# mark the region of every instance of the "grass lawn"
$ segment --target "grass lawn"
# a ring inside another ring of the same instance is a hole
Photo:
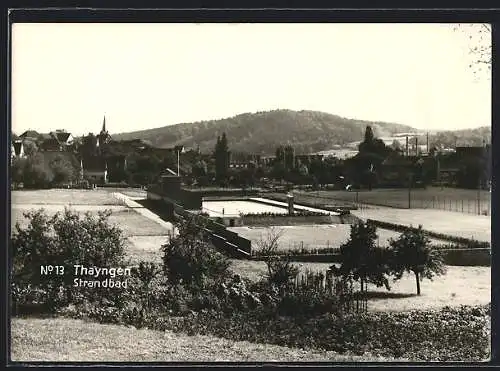
[[[161,236],[131,236],[127,238],[127,245],[126,250],[127,256],[133,263],[137,263],[140,261],[148,261],[158,263],[162,263],[162,253],[160,249],[162,245],[166,243],[168,239],[168,236],[159,235]]]
[[[421,209],[401,209],[382,208],[376,209],[356,210],[351,213],[363,219],[368,218],[393,223],[405,225],[412,225],[417,228],[419,224],[422,224],[424,229],[432,231],[461,237],[477,239],[477,240],[491,242],[491,217],[485,216],[466,214],[441,210]]]
[[[477,214],[478,190],[451,188],[429,187],[426,189],[411,189],[411,204],[412,208],[424,208],[439,209],[463,212]],[[333,191],[303,192],[296,192],[296,198],[299,203],[301,198],[320,203],[329,203],[329,200],[345,201],[351,203],[371,204],[401,208],[408,208],[408,188],[402,188],[400,189],[375,189],[371,191],[363,190],[358,192],[341,190]],[[491,192],[484,190],[479,191],[480,210],[491,210]]]
[[[331,224],[329,225],[311,225],[275,227],[276,230],[282,230],[283,234],[280,240],[280,249],[299,248],[337,248],[349,239],[350,233],[350,224]],[[232,227],[228,229],[252,241],[252,248],[256,251],[258,248],[257,242],[263,237],[265,237],[270,228],[268,227]],[[401,233],[378,228],[377,233],[379,237],[379,244],[383,246],[387,245],[390,238],[397,238]],[[432,240],[434,243],[438,240]]]
[[[120,205],[123,203],[112,196],[111,192],[104,190],[91,190],[69,189],[51,189],[47,190],[20,190],[11,192],[11,204],[16,205],[20,204],[53,205]]]
[[[125,236],[155,236],[168,235],[168,230],[161,225],[149,219],[132,209],[125,209],[125,210],[112,214],[109,219],[111,223],[115,224],[122,229]]]
[[[421,282],[421,296],[417,296],[415,279],[413,275],[404,275],[402,279],[391,284],[391,291],[369,285],[370,299],[367,308],[371,311],[405,311],[417,309],[429,309],[449,306],[484,304],[491,302],[491,267],[469,267],[447,266],[447,274],[432,281],[425,279]],[[234,259],[231,262],[231,269],[242,276],[256,281],[267,273],[266,263],[260,261],[238,260]],[[302,272],[307,269],[324,272],[330,267],[332,263],[294,263],[300,267]]]
[[[132,209],[121,206],[102,205],[104,206],[92,205],[85,206],[81,205],[73,205],[71,209],[82,214],[88,211],[96,215],[98,211],[111,210],[112,214],[109,218],[110,223],[115,224],[123,230],[124,236],[147,236],[168,235],[168,230],[159,224],[149,219]],[[22,213],[31,210],[37,210],[43,208],[49,216],[53,215],[57,212],[64,212],[64,205],[13,205],[11,212],[11,230],[14,230],[16,221],[20,222],[21,226],[26,226],[28,222],[26,218],[25,219]]]
[[[34,318],[13,318],[11,325],[11,360],[19,362],[34,362],[38,361],[67,362],[178,362],[182,361],[201,362],[233,361],[273,362],[314,361],[337,362],[391,361],[391,359],[383,358],[340,355],[334,352],[318,351],[310,351],[274,345],[252,343],[245,341],[233,341],[217,337],[200,335],[190,336],[167,331],[163,332],[116,325],[108,325],[63,318],[38,319]]]

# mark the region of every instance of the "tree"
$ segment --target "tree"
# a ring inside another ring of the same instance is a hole
[[[208,170],[206,162],[203,160],[199,160],[194,164],[192,168],[192,172],[194,177],[197,178],[203,177],[207,175]]]
[[[28,157],[25,163],[24,171],[23,182],[25,188],[45,188],[53,181],[54,175],[50,167],[45,163],[43,155],[40,153],[36,153],[35,155]]]
[[[218,137],[214,152],[215,162],[216,179],[219,184],[225,183],[227,179],[227,174],[229,167],[229,152],[227,138],[225,133],[223,133],[222,137]]]
[[[93,133],[89,133],[88,135],[83,137],[82,140],[82,145],[80,148],[81,154],[87,155],[88,156],[92,156],[97,154],[97,138]]]
[[[392,258],[391,271],[395,276],[395,280],[400,279],[405,272],[413,272],[415,276],[417,289],[417,295],[421,295],[420,282],[423,278],[431,279],[435,276],[446,274],[446,268],[443,263],[441,255],[435,250],[430,247],[430,240],[425,234],[420,224],[418,229],[408,228],[401,234],[397,240],[391,239],[389,250]]]
[[[277,161],[282,163],[285,169],[289,170],[295,167],[294,160],[294,155],[295,151],[292,145],[280,145],[276,150],[276,159]]]
[[[455,30],[459,30],[467,37],[469,45],[469,53],[472,59],[469,66],[473,71],[476,76],[480,73],[486,71],[491,71],[492,59],[492,47],[491,24],[479,23],[473,24],[461,24],[454,27]]]
[[[204,234],[204,226],[201,220],[195,217],[186,220],[182,220],[176,224],[177,234],[170,236],[168,242],[162,246],[163,256],[163,269],[170,282],[174,284],[183,284],[187,286],[203,287],[207,284],[218,281],[222,281],[230,275],[229,265],[230,265],[228,258],[216,250],[214,246],[208,240]]]
[[[13,159],[11,166],[11,183],[15,184],[22,183],[23,181],[24,175],[24,171],[26,164],[27,159],[25,158],[21,158],[17,157]]]
[[[279,230],[272,227],[268,230],[266,235],[261,237],[257,244],[259,248],[261,256],[263,256],[268,269],[268,282],[272,285],[277,287],[280,291],[280,292],[293,282],[293,281],[297,276],[299,272],[299,268],[291,263],[291,260],[289,256],[278,256],[277,251],[279,248],[279,241],[283,234],[283,230]]]
[[[368,282],[374,283],[378,287],[385,286],[388,290],[390,289],[387,277],[389,270],[387,255],[386,250],[375,245],[378,238],[376,232],[376,228],[373,224],[359,220],[357,223],[351,225],[350,239],[340,247],[341,263],[341,267],[331,266],[330,271],[336,276],[341,276],[345,279],[353,278],[355,280],[360,280],[361,288],[361,292],[366,291],[366,286]]]
[[[392,143],[391,146],[392,149],[397,151],[401,150],[401,145],[399,141],[395,139]]]
[[[372,126],[367,126],[365,130],[364,143],[366,143],[368,144],[373,142],[374,140],[374,136],[373,131],[371,127]]]
[[[71,180],[75,177],[76,173],[75,169],[72,163],[62,156],[56,156],[50,163],[50,167],[54,176],[53,181],[56,183],[63,183]]]
[[[38,149],[37,144],[31,141],[24,141],[23,145],[24,147],[24,152],[26,156],[32,156],[37,153]]]

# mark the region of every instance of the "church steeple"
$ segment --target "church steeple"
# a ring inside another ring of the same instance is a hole
[[[107,143],[111,140],[111,138],[106,128],[106,119],[105,114],[103,120],[102,128],[98,136],[97,137],[98,142],[98,146],[100,146]]]
[[[103,120],[103,124],[102,128],[101,133],[106,133],[106,121],[105,114]]]

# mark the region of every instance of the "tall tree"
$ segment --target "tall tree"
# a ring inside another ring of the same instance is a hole
[[[361,221],[351,225],[350,239],[340,247],[341,263],[341,267],[331,266],[330,271],[337,276],[341,276],[345,279],[352,277],[355,280],[360,280],[361,287],[361,291],[366,291],[366,283],[371,282],[379,286],[384,286],[389,290],[389,282],[387,278],[389,270],[385,257],[386,257],[385,249],[378,247],[376,243],[378,237],[376,233],[376,228],[373,224]]]
[[[392,256],[391,270],[392,270],[396,280],[400,279],[405,272],[411,272],[415,275],[417,291],[417,295],[421,295],[420,281],[424,278],[432,279],[436,274],[438,276],[446,273],[446,268],[439,253],[430,247],[430,239],[425,235],[421,225],[416,229],[407,229],[395,240],[391,238],[389,250]]]
[[[371,126],[368,125],[365,130],[364,142],[367,143],[372,143],[374,139],[374,135]]]
[[[71,162],[62,156],[56,156],[50,163],[50,167],[54,176],[53,181],[57,183],[64,183],[68,181],[73,180],[76,174],[76,170]]]
[[[25,163],[23,182],[25,188],[46,188],[53,181],[54,175],[51,169],[45,161],[43,155],[40,153],[36,153],[35,155],[27,157],[27,161]]]
[[[229,167],[229,151],[227,138],[225,133],[223,133],[222,137],[218,137],[214,152],[215,156],[216,174],[216,179],[219,184],[224,184],[227,180],[228,171]]]

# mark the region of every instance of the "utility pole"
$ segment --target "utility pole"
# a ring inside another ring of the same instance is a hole
[[[177,153],[177,176],[180,176],[180,151],[178,148]]]
[[[413,174],[411,171],[409,174],[408,192],[408,209],[411,209],[411,190]]]
[[[480,193],[481,189],[481,177],[479,176],[478,182],[477,195],[477,199],[478,215],[481,215],[481,208],[480,210],[481,202],[481,197]]]

